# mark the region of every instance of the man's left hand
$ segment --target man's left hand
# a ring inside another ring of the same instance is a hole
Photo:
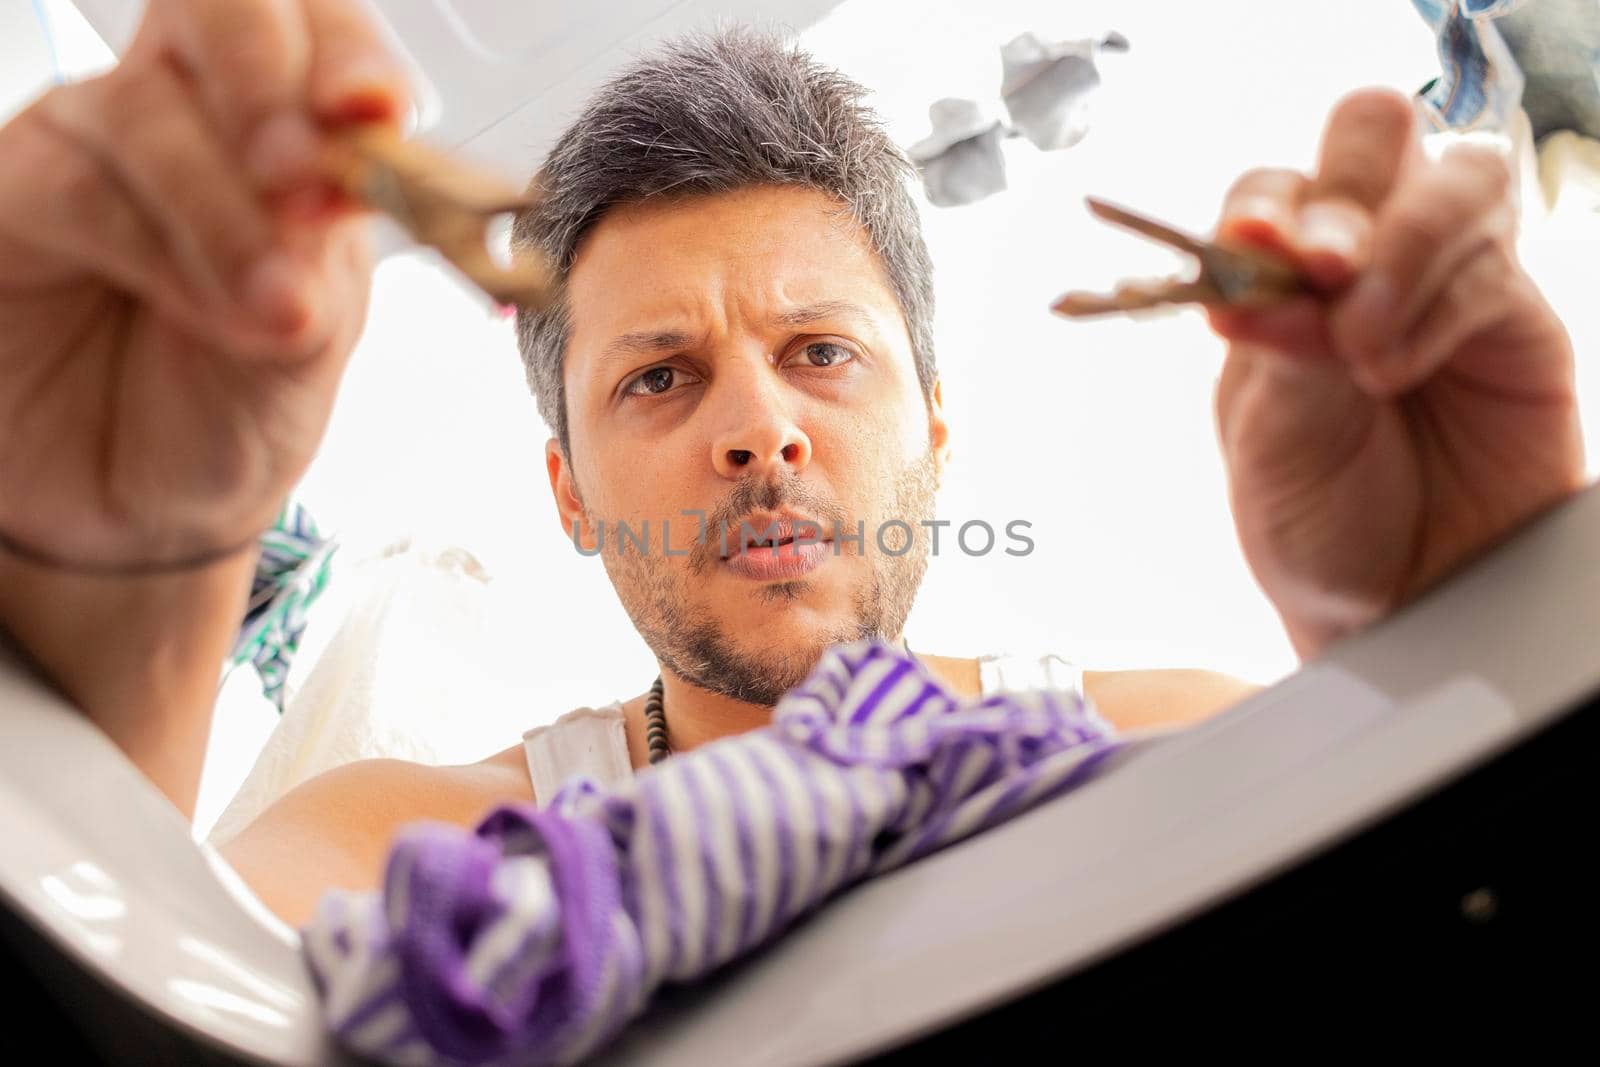
[[[1246,174],[1230,192],[1218,230],[1219,239],[1276,252],[1303,269],[1313,293],[1263,311],[1213,310],[1212,325],[1230,343],[1216,398],[1219,435],[1229,473],[1231,501],[1244,552],[1302,658],[1390,613],[1523,522],[1579,490],[1585,478],[1571,344],[1562,325],[1517,261],[1510,168],[1493,150],[1457,148],[1432,161],[1421,152],[1411,103],[1394,92],[1364,91],[1344,99],[1328,122],[1315,175],[1266,170]]]

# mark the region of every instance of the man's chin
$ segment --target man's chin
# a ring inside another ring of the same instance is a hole
[[[860,640],[859,627],[853,627],[840,620],[835,620],[832,625],[800,627],[776,626],[747,630],[729,636],[728,649],[748,664],[760,666],[762,672],[787,677],[791,686],[799,684],[811,671],[827,650],[835,645]]]
[[[776,583],[762,587],[753,597],[736,597],[725,611],[717,612],[718,628],[741,652],[770,653],[776,649],[814,647],[823,648],[832,643],[831,635],[852,633],[862,625],[855,612],[832,590],[825,590],[799,583]]]

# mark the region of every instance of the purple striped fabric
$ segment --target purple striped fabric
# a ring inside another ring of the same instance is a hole
[[[607,793],[584,779],[565,787],[545,809],[513,804],[491,812],[473,833],[445,824],[415,823],[396,836],[380,893],[330,892],[303,939],[328,1022],[343,1045],[380,1063],[537,1065],[570,1063],[596,1050],[639,1012],[663,982],[693,981],[776,936],[799,917],[855,881],[893,869],[1017,814],[1082,782],[1122,742],[1078,692],[1013,692],[962,702],[911,657],[879,640],[829,649],[807,680],[778,703],[771,726],[676,756]]]

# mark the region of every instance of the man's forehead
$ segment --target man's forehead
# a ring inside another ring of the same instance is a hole
[[[582,299],[591,288],[605,288],[604,303],[617,307],[616,281],[625,280],[633,286],[622,293],[633,304],[673,298],[678,281],[697,289],[712,280],[759,282],[774,277],[787,286],[805,289],[826,288],[826,278],[841,271],[874,271],[877,262],[864,229],[844,205],[821,191],[792,187],[757,186],[723,193],[659,199],[614,207],[592,227],[577,249],[570,280]],[[801,299],[824,299],[829,293],[808,292]],[[741,278],[742,271],[760,271],[753,278]]]
[[[707,225],[749,237],[764,228],[784,230],[801,224],[819,232],[832,231],[846,237],[856,236],[861,230],[847,204],[823,190],[800,185],[756,184],[715,192],[668,193],[609,207],[580,243],[587,246],[610,238],[627,244],[641,235],[679,236],[703,233]]]

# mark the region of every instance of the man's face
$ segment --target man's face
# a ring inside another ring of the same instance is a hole
[[[584,237],[568,281],[572,328],[564,369],[571,448],[570,465],[552,440],[546,459],[564,526],[589,552],[603,535],[602,559],[630,618],[664,666],[708,691],[766,706],[801,681],[828,645],[875,635],[898,638],[926,566],[928,537],[919,522],[930,517],[947,435],[936,388],[931,406],[920,390],[905,320],[863,230],[837,202],[817,191],[789,187],[756,187],[728,193],[615,208]],[[744,543],[777,532],[768,525],[782,519],[813,519],[819,527],[794,529],[798,542],[768,547]],[[647,551],[618,536],[619,523],[649,535]],[[835,529],[852,538],[864,522],[864,543],[835,537]]]

